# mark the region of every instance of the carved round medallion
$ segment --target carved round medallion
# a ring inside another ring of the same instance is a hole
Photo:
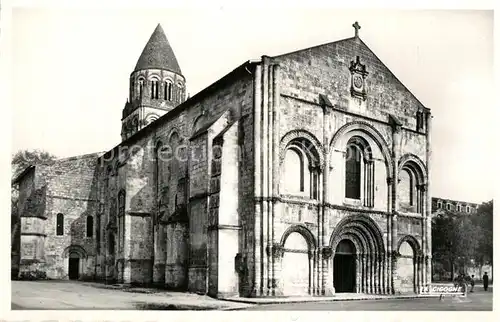
[[[361,88],[363,83],[362,77],[359,75],[354,75],[353,78],[353,83],[356,88]]]

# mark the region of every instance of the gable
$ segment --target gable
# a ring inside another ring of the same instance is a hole
[[[417,111],[427,110],[422,104],[369,48],[361,39],[355,37],[325,44],[274,57],[273,61],[279,63],[281,67],[282,82],[281,94],[320,104],[320,94],[326,96],[336,108],[387,122],[391,114],[397,116],[404,126],[412,129],[416,129],[416,117]],[[361,95],[356,96],[351,93],[351,69],[361,63],[366,71],[364,87],[366,94],[363,98]]]

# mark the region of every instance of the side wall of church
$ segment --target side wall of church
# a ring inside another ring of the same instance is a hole
[[[252,97],[251,76],[243,71],[217,88],[180,110],[173,110],[161,124],[151,124],[144,135],[125,141],[122,145],[107,153],[102,159],[99,178],[101,209],[101,238],[100,249],[106,251],[99,258],[98,265],[107,267],[106,272],[101,268],[100,278],[122,281],[126,283],[161,284],[168,288],[183,289],[203,293],[207,293],[208,277],[207,232],[209,205],[208,195],[210,166],[207,142],[226,127],[223,123],[219,128],[212,123],[226,113],[229,121],[247,115],[242,123],[241,137],[246,159],[251,158],[253,129],[248,117],[251,112]],[[115,228],[105,229],[118,211],[118,194],[122,188],[125,193],[125,208],[123,222],[118,216]],[[241,214],[246,215],[251,204],[250,192],[246,191],[233,196],[241,201]],[[251,162],[247,162],[248,167],[238,170],[244,180],[240,185],[251,188]],[[195,132],[207,126],[210,134],[202,134],[193,140],[189,140]],[[116,236],[114,253],[109,251],[111,235]],[[157,156],[162,146],[174,154],[168,152],[162,157]],[[183,211],[187,211],[188,222],[183,221]],[[202,155],[192,158],[198,147]],[[119,148],[127,151],[120,157]],[[118,247],[122,242],[124,246],[122,253]],[[118,263],[117,259],[123,259],[123,264]],[[233,287],[238,288],[238,283]]]

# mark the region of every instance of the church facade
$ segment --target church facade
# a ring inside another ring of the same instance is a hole
[[[431,114],[362,41],[357,22],[354,37],[282,55],[247,61],[191,98],[186,99],[186,82],[173,51],[161,27],[155,29],[130,76],[130,91],[122,115],[122,143],[107,152],[60,160],[52,166],[31,166],[13,181],[20,186],[20,220],[13,237],[13,263],[21,275],[40,270],[51,278],[91,279],[113,283],[144,284],[223,297],[326,295],[343,292],[378,294],[419,293],[420,287],[431,283],[431,205],[429,175],[431,160]]]

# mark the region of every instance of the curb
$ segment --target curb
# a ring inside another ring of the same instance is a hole
[[[347,298],[343,297],[335,298],[322,298],[302,300],[301,299],[293,300],[268,299],[270,301],[257,301],[250,299],[225,298],[221,298],[220,300],[240,303],[260,305],[273,304],[305,303],[329,302],[346,301],[353,301],[382,300],[405,299],[430,298],[435,298],[439,299],[439,295],[425,295],[403,296],[396,296],[384,297],[369,297]]]

